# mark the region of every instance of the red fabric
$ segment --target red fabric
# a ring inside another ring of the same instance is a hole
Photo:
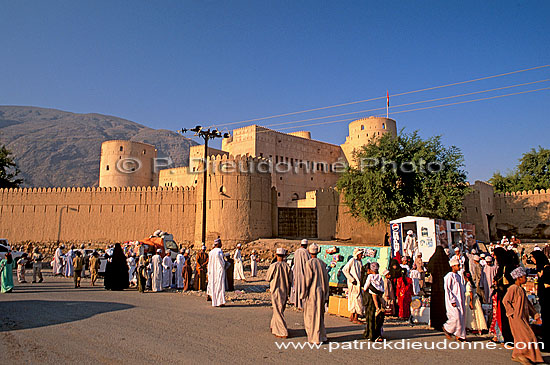
[[[412,289],[412,279],[409,278],[397,279],[397,288],[399,308],[399,317],[402,318],[408,319],[411,314],[410,310],[410,306],[412,299],[413,290]]]
[[[399,265],[400,264],[402,263],[402,259],[399,251],[398,251],[395,256],[394,259],[398,261]]]

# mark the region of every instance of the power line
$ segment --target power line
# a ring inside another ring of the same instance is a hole
[[[463,104],[480,101],[493,99],[522,94],[530,93],[545,90],[550,90],[550,86],[545,88],[542,88],[513,93],[506,94],[483,98],[469,100],[457,102],[425,107],[394,112],[391,114],[397,114],[415,111],[425,110],[455,105]],[[285,130],[299,128],[338,123],[347,121],[356,120],[356,118],[350,118],[348,119],[344,119],[332,121],[328,121],[319,123],[314,123],[284,128],[278,130]],[[259,133],[263,131],[259,131]]]
[[[519,92],[508,94],[495,96],[483,98],[458,102],[439,105],[421,108],[412,109],[408,110],[394,112],[391,114],[397,114],[415,111],[417,111],[429,109],[442,107],[455,105],[468,103],[499,98],[503,97],[523,94],[540,91],[545,90],[550,90],[550,87],[545,87],[547,88],[542,88],[531,90]]]
[[[390,106],[390,109],[395,108],[406,106],[437,101],[455,98],[472,95],[489,92],[511,88],[529,85],[544,82],[550,81],[550,79],[544,79],[531,82],[517,84],[496,88],[461,94],[455,95],[432,99],[425,100]],[[276,126],[292,124],[310,121],[350,115],[381,110],[387,109],[384,107],[370,109],[331,115],[306,119],[286,122],[279,123],[267,125],[264,127],[274,127]]]
[[[286,116],[306,113],[316,111],[362,103],[386,98],[386,96],[378,97],[367,99],[333,105],[287,113],[280,114],[257,118],[221,124],[213,125],[210,127],[219,126],[225,126],[229,125],[242,124],[255,121],[270,119]],[[447,87],[460,85],[494,78],[506,76],[513,74],[525,72],[543,68],[550,67],[550,64],[530,68],[512,71],[495,75],[487,76],[469,80],[431,87],[405,92],[391,95],[394,97],[443,88]]]

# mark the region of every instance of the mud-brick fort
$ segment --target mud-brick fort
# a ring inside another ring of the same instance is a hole
[[[373,226],[351,217],[334,188],[339,175],[338,166],[354,165],[354,151],[387,133],[397,134],[396,122],[392,119],[369,117],[350,122],[348,138],[341,146],[311,139],[311,133],[304,131],[286,134],[255,125],[234,130],[229,138],[223,139],[221,151],[210,147],[207,152],[207,241],[220,236],[227,242],[233,243],[273,237],[332,239],[342,239],[364,244],[383,244],[387,226],[383,223]],[[27,241],[97,243],[120,242],[144,238],[159,229],[172,233],[178,243],[200,243],[202,230],[204,145],[191,147],[189,166],[155,171],[157,152],[154,146],[137,142],[115,140],[103,142],[101,149],[99,187],[59,188],[0,189],[0,236],[14,243]],[[495,194],[491,184],[478,181],[472,187],[474,191],[465,198],[462,221],[476,224],[476,238],[485,241],[505,234],[531,238],[550,238],[550,191],[521,192],[513,194]]]

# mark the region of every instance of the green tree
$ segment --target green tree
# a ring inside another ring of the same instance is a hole
[[[504,176],[499,172],[494,173],[492,177],[489,181],[494,187],[496,192],[500,193],[521,191],[526,190],[531,190],[550,189],[550,149],[546,149],[539,146],[538,149],[532,149],[521,157],[518,165],[515,169]]]
[[[17,166],[12,157],[12,152],[7,149],[5,145],[1,145],[0,148],[0,188],[14,188],[19,186],[24,180],[16,177],[20,172]]]
[[[460,216],[464,196],[469,190],[464,169],[464,157],[456,146],[446,147],[442,145],[440,135],[424,140],[420,138],[417,131],[408,134],[401,131],[397,137],[386,134],[376,141],[364,146],[355,154],[356,168],[349,167],[341,176],[337,185],[343,195],[345,203],[353,216],[360,217],[372,224],[382,221],[387,221],[409,215],[423,216],[448,219],[456,219]]]

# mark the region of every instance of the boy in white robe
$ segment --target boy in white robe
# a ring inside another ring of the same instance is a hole
[[[256,250],[252,250],[250,258],[251,272],[251,277],[256,277],[257,275],[257,263],[258,257],[256,254]]]
[[[462,342],[466,340],[465,315],[465,289],[462,278],[458,273],[460,270],[460,262],[456,256],[449,261],[452,271],[447,274],[444,278],[445,302],[446,310],[448,319],[443,326],[444,335],[449,339],[453,339],[452,335],[455,336],[456,340]]]
[[[183,253],[184,253],[184,249],[183,248],[177,256],[176,259],[175,267],[176,266],[175,274],[176,278],[176,288],[180,290],[184,288],[183,281],[183,273],[182,275],[183,270],[183,266],[185,262],[185,259]]]
[[[171,285],[172,271],[173,267],[173,263],[171,257],[171,252],[170,250],[166,250],[166,254],[163,259],[162,262],[163,272],[162,276],[163,280],[163,288],[169,288]]]

